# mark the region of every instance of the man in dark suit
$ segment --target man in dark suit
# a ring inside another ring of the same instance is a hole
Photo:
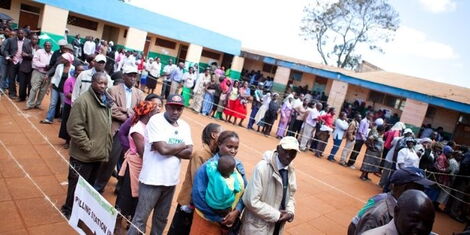
[[[19,96],[18,101],[25,101],[26,97],[29,92],[31,84],[32,64],[32,60],[34,53],[38,48],[38,37],[36,34],[32,34],[30,40],[26,40],[23,44],[23,48],[22,53],[23,60],[19,66],[19,72],[18,76],[19,80]]]
[[[16,37],[9,38],[6,42],[5,46],[3,49],[3,53],[7,61],[7,65],[9,88],[9,95],[11,99],[16,99],[16,77],[19,71],[19,66],[23,60],[22,55],[23,44],[27,41],[30,43],[29,40],[24,38],[24,32],[22,29],[18,29]]]

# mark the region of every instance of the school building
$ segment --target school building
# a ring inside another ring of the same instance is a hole
[[[360,73],[311,62],[241,47],[241,41],[212,31],[115,0],[1,0],[0,5],[0,12],[11,16],[18,27],[30,26],[32,30],[40,30],[42,40],[51,40],[55,49],[59,40],[65,37],[71,42],[77,33],[82,37],[91,36],[113,42],[119,47],[143,52],[150,57],[160,57],[164,66],[171,59],[176,62],[199,63],[200,67],[205,67],[214,62],[230,70],[230,78],[239,79],[242,69],[260,71],[266,76],[274,77],[274,89],[282,93],[289,82],[298,87],[308,85],[309,89],[325,93],[328,97],[327,103],[339,109],[344,102],[364,101],[375,109],[386,109],[398,114],[401,120],[416,131],[422,124],[430,124],[435,128],[440,126],[460,144],[470,145],[470,89],[380,70],[371,64],[363,63]],[[65,35],[66,28],[70,34]]]

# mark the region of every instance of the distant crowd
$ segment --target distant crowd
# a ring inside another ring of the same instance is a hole
[[[137,234],[145,231],[147,220],[153,209],[152,234],[161,234],[166,224],[175,188],[179,181],[181,159],[191,159],[178,200],[178,207],[171,225],[169,234],[281,234],[286,222],[294,220],[296,183],[294,169],[289,165],[300,151],[312,151],[315,156],[352,168],[359,167],[355,162],[364,146],[366,151],[360,169],[360,179],[367,182],[371,173],[381,177],[379,184],[385,193],[374,196],[352,220],[348,234],[381,234],[388,229],[400,230],[398,234],[411,234],[413,229],[420,229],[420,234],[429,234],[434,220],[434,210],[443,210],[456,220],[468,223],[470,186],[470,153],[468,149],[444,138],[442,129],[426,125],[418,134],[399,121],[398,115],[379,110],[375,111],[362,102],[346,103],[340,111],[328,105],[325,93],[311,91],[306,87],[295,88],[289,85],[283,94],[273,91],[273,78],[264,76],[258,71],[243,71],[241,79],[231,79],[229,69],[214,63],[204,68],[170,60],[163,66],[160,58],[147,58],[140,53],[116,48],[114,43],[89,37],[83,42],[79,35],[69,44],[66,39],[58,40],[59,50],[52,51],[52,43],[47,40],[40,46],[37,34],[23,29],[13,31],[4,29],[0,60],[1,92],[20,102],[25,102],[26,110],[39,109],[46,94],[51,98],[46,116],[40,123],[51,124],[60,116],[61,122],[59,137],[65,140],[64,148],[70,149],[70,163],[67,198],[61,212],[69,217],[72,209],[74,189],[80,173],[101,194],[113,173],[119,176],[116,206],[126,218],[132,221],[128,234]],[[242,126],[247,118],[246,128],[279,138],[279,144],[265,154],[255,169],[251,180],[246,179],[243,164],[236,158],[239,142],[238,134],[224,130],[217,124],[208,124],[201,134],[204,145],[194,152],[190,126],[180,118],[185,107],[206,116]],[[416,212],[417,224],[410,223],[407,216]],[[331,138],[333,146],[329,153],[324,152]],[[154,95],[157,84],[161,84],[160,96]],[[273,130],[277,120],[277,129]]]

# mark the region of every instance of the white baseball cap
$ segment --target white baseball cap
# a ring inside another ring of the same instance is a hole
[[[62,39],[58,41],[58,45],[60,46],[64,46],[67,45],[67,41],[64,39]]]
[[[126,66],[123,68],[123,72],[122,72],[123,74],[138,73],[137,68],[134,66]]]
[[[297,152],[301,151],[299,149],[299,143],[297,139],[291,136],[286,136],[281,139],[280,143],[279,143],[284,150],[296,150]]]
[[[98,54],[94,59],[94,61],[99,62],[104,61],[102,62],[106,62],[106,57],[104,55],[100,54]]]
[[[409,128],[406,128],[403,133],[403,134],[412,133],[414,132]]]

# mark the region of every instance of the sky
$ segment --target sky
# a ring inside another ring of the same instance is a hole
[[[464,54],[470,52],[470,28],[467,24],[470,20],[470,0],[389,0],[390,3],[400,15],[400,27],[396,33],[393,41],[383,46],[384,53],[372,52],[365,50],[359,51],[363,59],[380,67],[385,70],[470,88],[470,57]],[[166,2],[150,0],[130,0],[130,4],[210,30],[238,39],[242,42],[242,47],[270,52],[320,63],[321,59],[314,46],[314,42],[302,40],[299,29],[304,7],[316,0],[239,0],[235,1],[221,0],[183,0],[177,1],[177,6],[171,1]]]

